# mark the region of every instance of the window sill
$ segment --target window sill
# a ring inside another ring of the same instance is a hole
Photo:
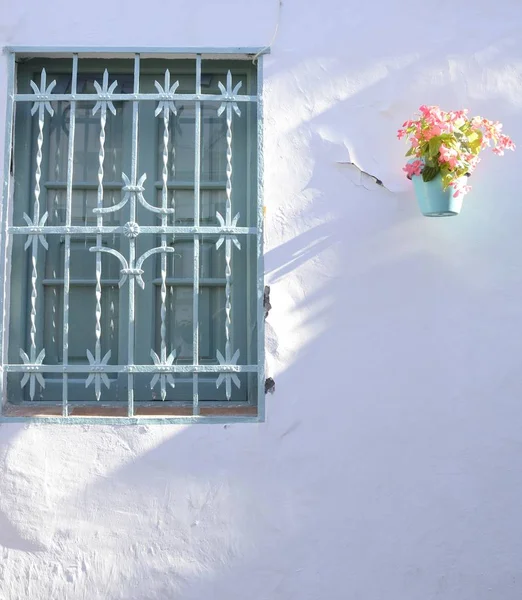
[[[59,423],[122,424],[147,424],[204,422],[212,423],[255,422],[262,421],[256,406],[207,407],[200,407],[200,415],[194,416],[191,407],[160,406],[156,407],[143,407],[135,406],[135,413],[133,417],[128,417],[126,407],[87,406],[69,406],[69,416],[63,417],[61,406],[14,405],[9,403],[4,406],[0,420],[2,422],[32,421],[37,422]]]

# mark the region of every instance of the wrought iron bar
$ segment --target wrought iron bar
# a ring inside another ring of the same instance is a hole
[[[175,226],[176,222],[176,189],[183,189],[182,187],[178,187],[176,180],[176,139],[173,135],[171,153],[171,180],[167,179],[167,188],[172,189],[171,206],[173,210],[172,217],[172,225]],[[192,189],[193,181],[188,181],[186,182],[178,182],[182,184],[185,183],[189,186],[184,189]],[[156,182],[154,186],[163,188],[163,181],[161,182]],[[175,234],[172,234],[172,243],[174,243],[175,238]],[[173,256],[172,267],[174,271],[174,258]]]
[[[109,74],[107,69],[103,73],[102,86],[95,80],[94,85],[100,98],[91,111],[94,116],[99,110],[100,114],[100,134],[99,139],[97,200],[96,213],[98,227],[103,227],[104,175],[104,170],[107,109],[116,116],[116,110],[110,98],[117,85],[117,81],[113,82],[109,88]],[[111,350],[109,350],[102,359],[101,350],[102,285],[101,281],[102,271],[102,251],[97,250],[96,255],[95,320],[95,351],[94,356],[87,348],[87,358],[91,366],[106,365],[111,357]],[[94,381],[96,401],[100,401],[102,382],[109,390],[111,381],[105,376],[95,373],[91,373],[85,382],[86,388]],[[102,235],[97,232],[96,241],[96,248],[102,248]]]
[[[168,68],[165,73],[164,88],[155,80],[155,85],[159,93],[164,95],[165,99],[160,102],[155,112],[155,116],[162,116],[164,125],[162,158],[163,162],[162,171],[162,209],[161,218],[163,227],[168,226],[168,167],[169,145],[169,120],[171,111],[176,116],[176,109],[173,99],[176,90],[179,85],[178,81],[170,86],[170,73]],[[167,288],[166,284],[167,274],[167,234],[161,233],[161,242],[161,297],[160,320],[161,318],[160,335],[161,339],[159,357],[152,348],[150,354],[155,365],[171,365],[175,359],[176,353],[174,349],[167,357],[166,338],[166,308]],[[150,383],[152,390],[159,380],[161,400],[165,401],[167,392],[166,387],[167,382],[171,387],[175,387],[175,381],[171,374],[167,375],[163,374],[155,374]]]
[[[36,373],[100,373],[154,373],[158,372],[171,373],[221,373],[225,372],[230,373],[257,372],[257,365],[237,365],[231,364],[227,365],[205,364],[191,365],[187,364],[157,365],[123,365],[103,364],[94,366],[89,364],[77,365],[67,365],[69,366],[44,364],[38,361],[38,358],[33,362],[25,362],[22,364],[9,364],[4,366],[6,372],[11,372]]]
[[[65,234],[64,262],[63,310],[63,342],[62,359],[64,367],[68,365],[69,347],[69,307],[70,285],[70,268],[71,238],[70,234]],[[70,108],[69,129],[67,171],[66,208],[65,223],[67,227],[71,225],[72,219],[72,188],[74,161],[75,124],[76,114],[76,100],[71,100]],[[62,413],[64,417],[68,416],[68,375],[64,372],[62,383]],[[72,65],[72,80],[71,85],[72,95],[74,96],[76,92],[78,65],[78,55],[74,53]]]
[[[36,96],[31,112],[32,116],[38,111],[38,132],[36,162],[33,215],[32,221],[26,213],[22,214],[24,219],[32,227],[43,226],[48,218],[46,212],[40,220],[40,192],[41,166],[43,155],[43,149],[45,115],[47,111],[51,116],[55,113],[47,99],[56,84],[56,80],[47,86],[47,78],[45,69],[41,69],[40,88],[31,80],[30,84]],[[32,249],[31,262],[31,299],[30,322],[30,349],[29,356],[20,348],[20,356],[25,364],[41,364],[46,356],[44,347],[36,356],[37,332],[37,286],[38,274],[37,270],[38,254],[38,247],[40,242],[47,250],[48,246],[42,234],[30,234],[25,245],[26,250],[30,245]],[[21,381],[22,389],[29,381],[29,392],[31,400],[34,400],[36,381],[45,388],[45,379],[40,375],[26,372]]]
[[[100,109],[100,131],[99,142],[100,146],[99,153],[97,208],[99,209],[103,208],[104,193],[103,182],[104,174],[105,142],[106,136],[105,132],[107,115],[107,102],[98,102],[92,110],[94,116],[98,108]],[[102,294],[101,283],[102,267],[101,254],[98,250],[96,253],[96,286],[95,295],[96,299],[95,316],[95,362],[101,363],[101,318],[102,314],[101,295]],[[108,71],[106,68],[103,75],[103,90],[107,92],[108,86]],[[101,392],[99,381],[95,382],[95,394],[98,401],[100,400]],[[97,226],[103,226],[103,215],[98,212],[97,219]],[[101,234],[97,234],[96,245],[102,247],[102,238]],[[117,80],[113,85],[117,85]]]
[[[35,225],[32,222],[29,226],[11,226],[8,230],[9,234],[32,235],[57,234],[64,235],[65,233],[74,234],[125,234],[125,225],[97,227],[99,226],[69,226],[71,227]],[[163,233],[181,235],[185,234],[188,235],[200,234],[205,235],[219,235],[224,234],[238,235],[257,234],[257,228],[253,227],[221,226],[168,226],[164,227],[160,225],[158,226],[140,226],[140,233],[146,233],[159,234]]]
[[[193,363],[195,366],[199,364],[199,299],[200,241],[199,237],[195,232],[194,236],[193,267],[194,286],[193,284]],[[195,100],[195,154],[194,177],[194,226],[199,228],[200,222],[200,200],[201,158],[201,104],[200,100]],[[199,386],[198,375],[195,371],[193,374],[193,416],[199,415]],[[202,58],[199,53],[196,58],[196,96],[201,95],[201,78]]]
[[[193,279],[189,278],[173,277],[167,277],[165,281],[167,286],[178,286],[193,287]],[[200,287],[224,287],[226,283],[226,278],[200,278]],[[70,279],[70,285],[85,287],[96,287],[96,279]],[[64,278],[57,278],[55,279],[43,279],[41,282],[43,286],[52,287],[62,287],[64,283]],[[119,286],[121,280],[115,279],[106,279],[101,281],[102,287],[112,287]],[[162,278],[152,279],[152,284],[156,286],[161,286]]]
[[[47,91],[41,94],[43,101],[65,101],[69,102],[72,100],[89,102],[97,100],[100,97],[96,94],[74,94],[74,98],[72,94],[51,94]],[[111,101],[124,101],[128,102],[141,101],[151,101],[156,102],[164,100],[161,94],[150,93],[150,94],[131,93],[129,94],[111,94]],[[177,94],[175,98],[179,101],[192,101],[221,102],[223,99],[222,95],[216,94],[204,94],[199,93],[195,94]],[[257,102],[257,96],[239,95],[235,95],[229,99],[235,102]],[[34,102],[35,98],[33,94],[15,94],[15,102]]]
[[[133,100],[132,127],[131,168],[131,177],[132,185],[136,187],[137,183],[138,155],[138,132],[139,100]],[[130,276],[129,285],[129,314],[128,337],[128,365],[134,365],[135,299],[135,278]],[[128,379],[128,417],[134,416],[134,376],[129,372]],[[140,64],[140,55],[135,53],[134,62],[134,93],[139,94]],[[135,193],[130,193],[130,216],[129,225],[131,228],[136,221],[136,197]],[[134,236],[129,236],[129,263],[133,266],[136,256],[136,242]]]
[[[232,99],[243,83],[239,81],[236,86],[232,89],[232,75],[230,69],[227,74],[226,89],[220,81],[219,87],[225,99],[217,110],[218,116],[225,112],[226,116],[226,139],[227,143],[226,160],[226,193],[225,218],[218,211],[216,215],[222,227],[229,227],[236,226],[239,218],[238,212],[232,220],[232,110],[240,117],[240,109]],[[218,349],[216,353],[219,364],[236,364],[239,358],[240,352],[238,348],[232,356],[231,343],[231,328],[232,324],[231,313],[232,306],[231,301],[231,282],[232,270],[231,266],[232,254],[232,242],[240,250],[240,243],[236,236],[222,235],[215,244],[218,249],[225,242],[225,276],[226,280],[225,293],[225,358]],[[227,375],[221,374],[215,383],[217,388],[225,381],[225,391],[227,400],[231,400],[232,390],[232,382],[240,389],[240,380],[234,375]]]

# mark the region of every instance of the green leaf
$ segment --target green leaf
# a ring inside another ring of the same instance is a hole
[[[441,173],[443,186],[443,190],[446,190],[452,180],[453,179],[452,174],[446,167],[445,169],[441,169]]]
[[[408,157],[413,155],[414,153],[414,148],[410,148],[406,154],[405,156]]]
[[[442,139],[435,137],[429,140],[429,151],[430,157],[434,158],[439,152],[440,147]]]
[[[440,168],[426,165],[423,170],[422,175],[422,177],[424,182],[428,182],[434,179],[440,171]]]
[[[458,149],[460,145],[461,141],[460,143],[456,138],[452,136],[445,142],[447,147],[454,149]]]
[[[468,137],[469,143],[471,150],[474,154],[478,154],[480,152],[483,136],[482,132],[478,131],[474,131],[474,135]]]

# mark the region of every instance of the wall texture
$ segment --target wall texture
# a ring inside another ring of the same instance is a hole
[[[483,157],[461,215],[451,220],[421,218],[410,185],[401,174],[404,146],[395,139],[396,129],[423,103],[462,108],[501,122],[522,149],[522,5],[517,0],[477,1],[472,5],[440,0],[436,9],[410,0],[371,2],[284,0],[277,37],[266,63],[266,278],[272,286],[272,308],[267,329],[270,373],[277,381],[277,394],[268,397],[266,425],[168,427],[0,426],[0,598],[7,600],[205,600],[433,600],[519,600],[522,596],[522,403],[522,268],[520,153]],[[196,6],[177,1],[149,0],[145,3],[96,0],[81,5],[63,0],[0,0],[0,44],[205,46],[268,45],[278,16],[277,0],[203,0]],[[5,114],[5,60],[0,61],[0,115]],[[352,161],[385,182],[382,189],[356,168],[337,163]]]

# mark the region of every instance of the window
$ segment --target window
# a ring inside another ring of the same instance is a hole
[[[103,53],[60,50],[57,54],[16,48],[10,55],[12,71],[8,122],[3,248],[7,255],[2,297],[6,310],[2,354],[3,418],[84,419],[203,421],[263,420],[263,289],[261,181],[261,60],[252,61],[257,48],[243,51],[184,52]]]

